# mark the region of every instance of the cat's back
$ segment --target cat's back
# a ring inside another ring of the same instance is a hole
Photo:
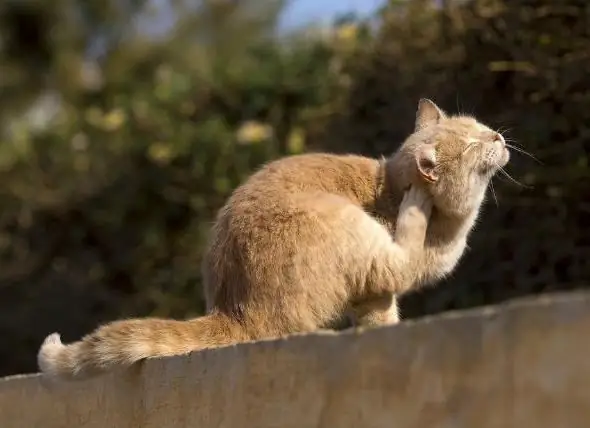
[[[303,265],[309,270],[312,266],[334,265],[327,252],[318,249],[338,243],[340,233],[347,237],[347,228],[354,227],[354,219],[364,215],[363,208],[374,200],[379,164],[377,160],[360,156],[311,153],[287,157],[266,164],[234,191],[218,214],[209,239],[209,245],[203,261],[204,287],[208,308],[236,308],[251,298],[239,293],[251,292],[255,284],[267,284],[262,288],[266,290],[274,289],[274,281],[284,282],[297,275]]]
[[[320,192],[337,195],[350,199],[355,204],[362,204],[367,203],[367,199],[373,196],[378,166],[378,160],[356,155],[341,155],[322,153],[310,153],[299,155],[290,156],[276,160],[265,165],[234,191],[225,206],[237,206],[259,202],[265,204],[281,201],[287,201],[294,198],[303,193]]]
[[[304,242],[314,242],[322,229],[332,232],[333,218],[351,210],[358,212],[374,201],[378,161],[360,156],[311,153],[282,158],[265,165],[234,191],[226,203],[220,210],[210,236],[210,252],[219,255],[230,254],[231,259],[238,257],[255,257],[278,247],[288,252]]]

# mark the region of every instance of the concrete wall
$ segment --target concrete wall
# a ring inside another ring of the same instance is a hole
[[[516,302],[500,307],[445,315],[357,333],[299,336],[286,340],[268,341],[200,352],[187,357],[148,361],[124,372],[88,381],[48,388],[37,375],[8,378],[0,382],[0,428],[79,428],[135,427],[264,428],[350,427],[425,428],[590,428],[590,294],[577,293]]]

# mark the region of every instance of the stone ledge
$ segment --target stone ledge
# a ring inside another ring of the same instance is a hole
[[[39,375],[14,376],[0,380],[0,426],[4,428],[42,427],[47,428],[83,427],[92,428],[186,428],[190,427],[219,428],[395,427],[400,428],[503,428],[516,427],[588,428],[590,418],[590,293],[577,292],[514,301],[500,306],[451,313],[404,322],[396,326],[331,334],[322,333],[244,344],[194,353],[189,356],[147,361],[127,370],[87,381],[48,387]]]

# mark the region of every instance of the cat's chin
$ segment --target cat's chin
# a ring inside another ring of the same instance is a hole
[[[498,163],[499,168],[502,168],[507,165],[510,159],[510,151],[507,149],[509,148],[504,147],[502,153],[502,154]]]
[[[465,219],[471,216],[474,212],[478,211],[485,197],[485,187],[481,194],[480,194],[468,203],[461,206],[450,206],[437,203],[436,198],[434,199],[433,210],[433,217],[445,217],[450,219],[461,220]]]

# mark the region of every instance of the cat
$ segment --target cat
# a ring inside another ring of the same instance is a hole
[[[356,326],[377,326],[397,323],[399,319],[396,296],[437,281],[452,272],[465,250],[468,238],[477,218],[492,176],[509,161],[509,152],[503,136],[472,117],[446,114],[432,100],[420,99],[418,106],[414,131],[389,159],[378,160],[362,156],[311,153],[287,157],[268,163],[234,191],[217,215],[202,266],[207,315],[184,321],[148,318],[116,321],[100,327],[79,341],[63,345],[57,332],[48,336],[39,350],[38,363],[41,371],[51,377],[66,379],[81,379],[147,358],[177,355],[200,349],[323,329],[338,328],[349,315]]]

